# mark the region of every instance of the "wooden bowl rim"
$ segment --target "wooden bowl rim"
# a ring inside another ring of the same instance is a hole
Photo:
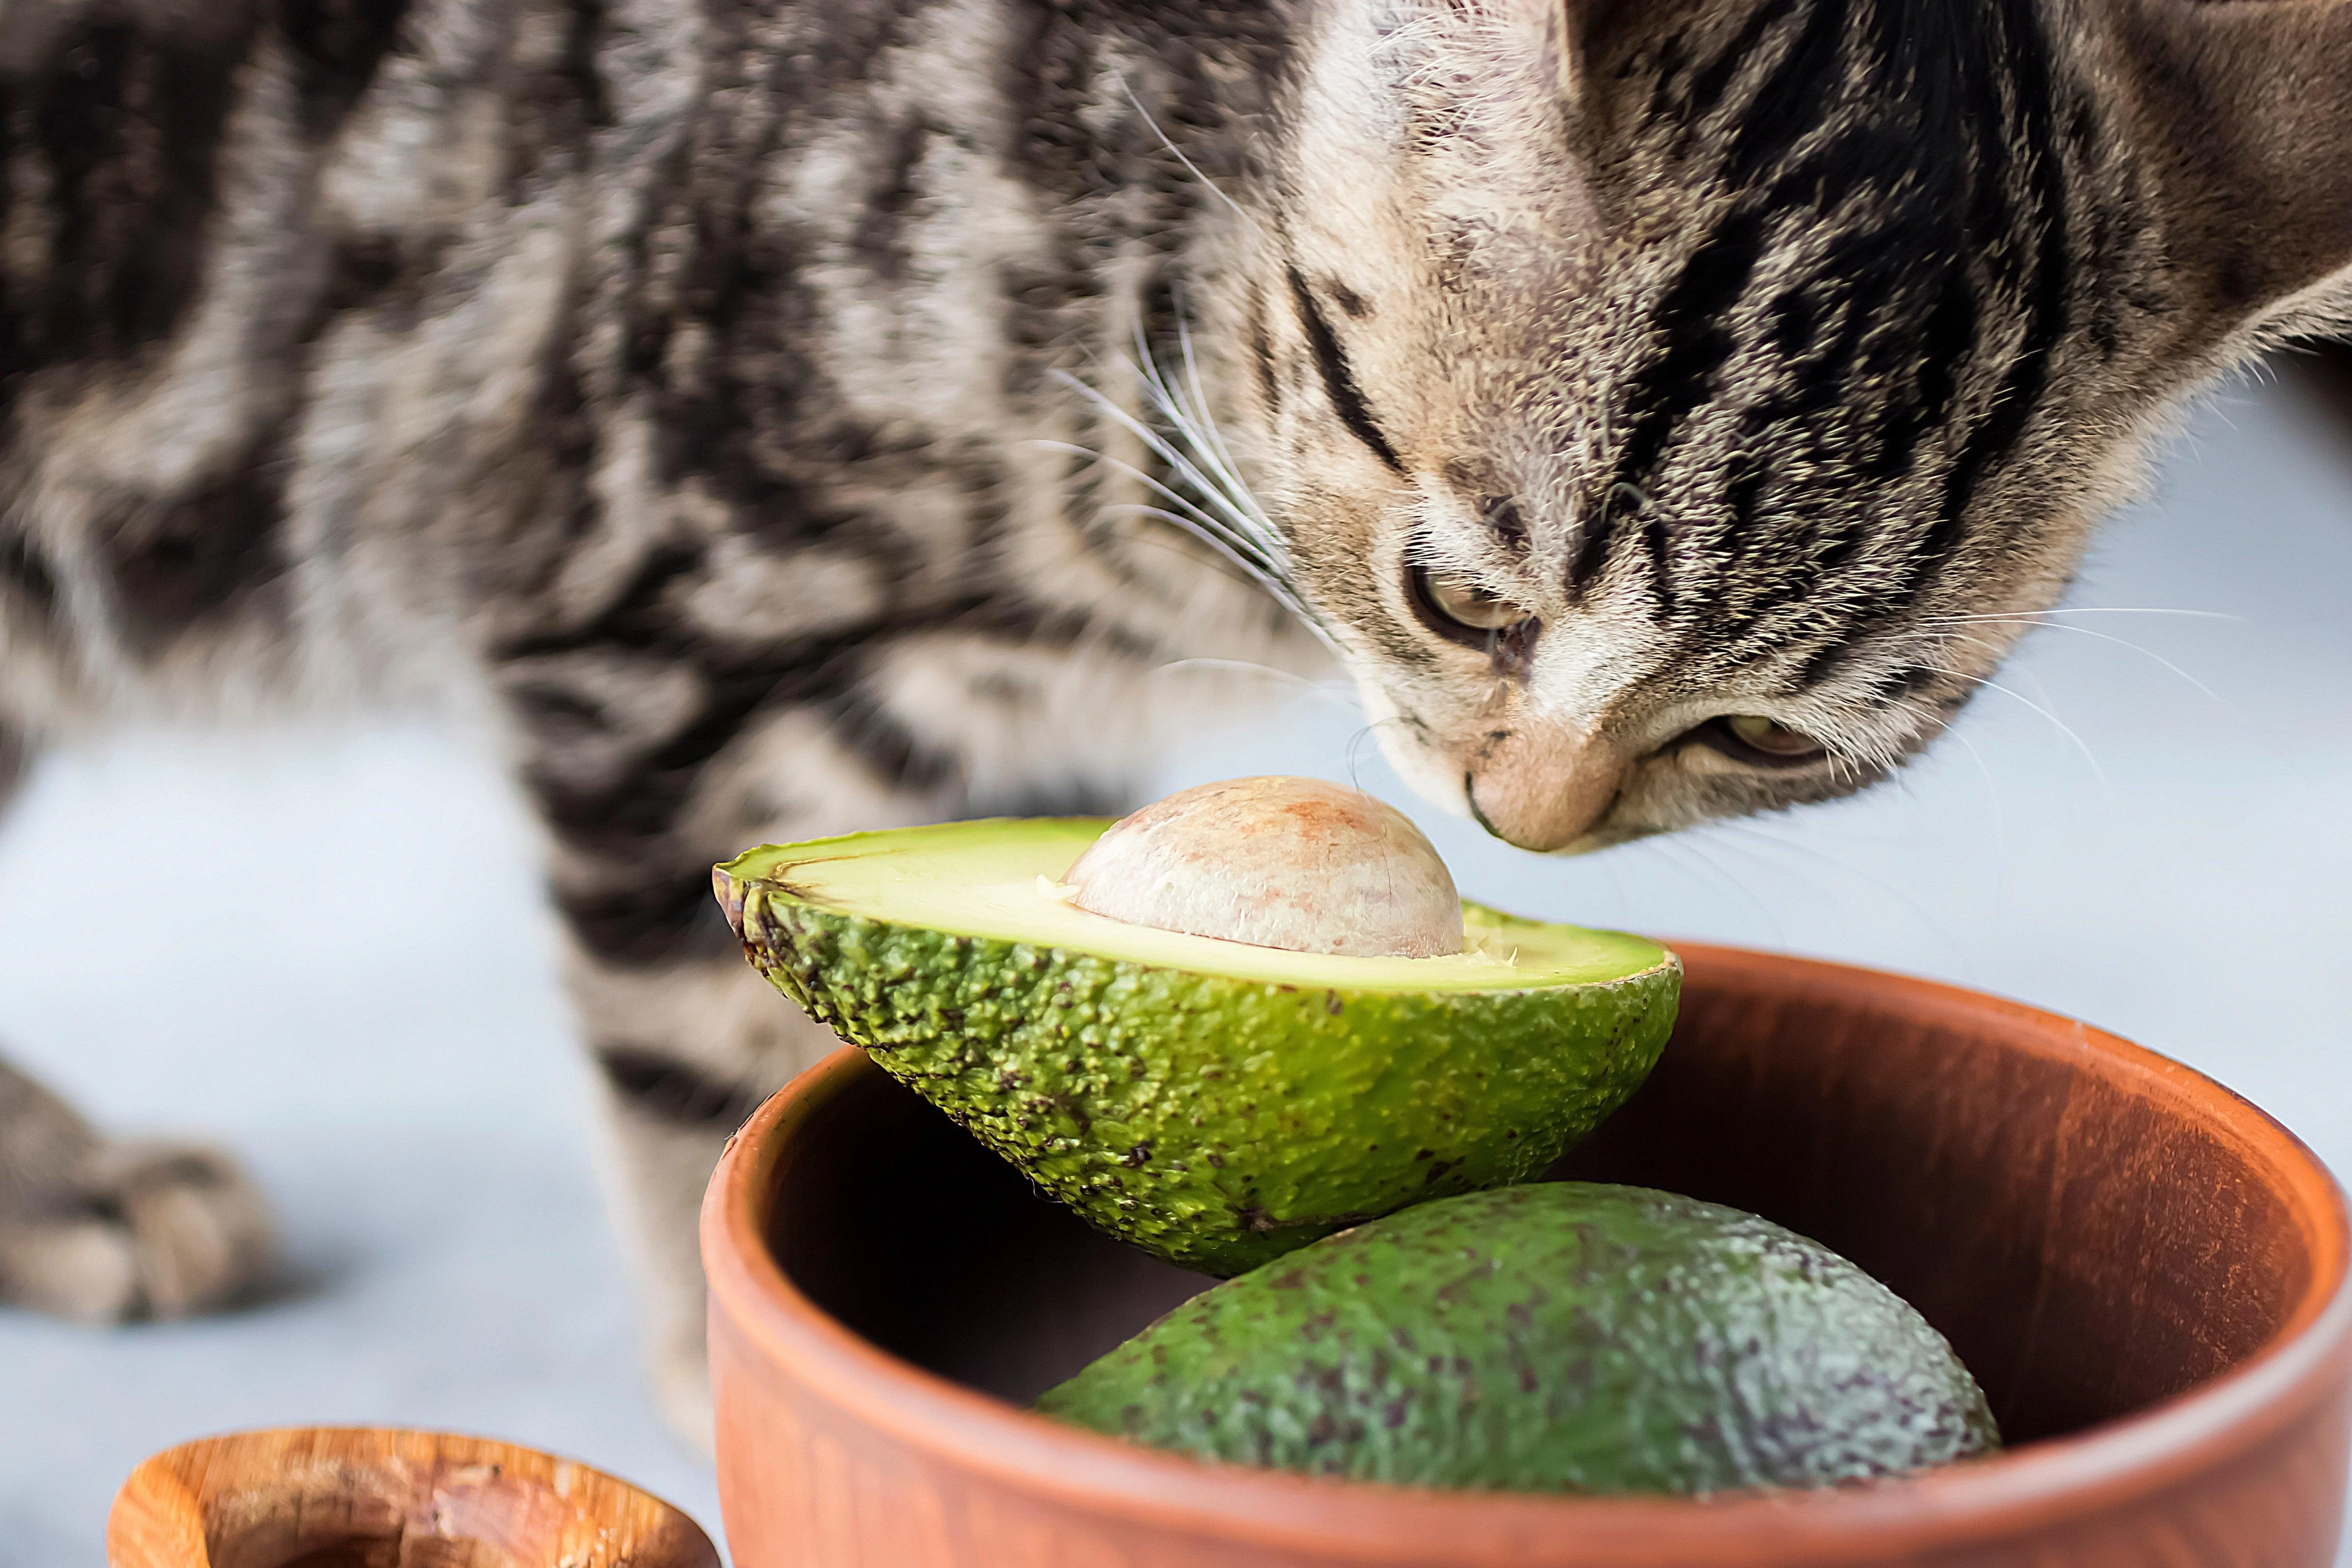
[[[2095,1060],[2102,1076],[2163,1105],[2234,1147],[2289,1208],[2315,1258],[2314,1279],[2283,1329],[2244,1363],[2211,1381],[2121,1419],[1944,1469],[1850,1489],[1718,1495],[1713,1499],[1587,1498],[1428,1489],[1300,1475],[1171,1455],[1063,1425],[919,1368],[874,1346],[810,1301],[784,1275],[767,1247],[765,1223],[785,1132],[876,1066],[846,1045],[767,1100],[730,1141],[704,1200],[699,1237],[714,1305],[770,1357],[917,1450],[1090,1510],[1148,1517],[1198,1535],[1328,1546],[1339,1540],[1373,1558],[1508,1549],[1570,1538],[1615,1563],[1664,1562],[1708,1542],[1802,1550],[1791,1562],[1824,1563],[2016,1533],[2147,1494],[2256,1446],[2332,1386],[2319,1373],[2352,1355],[2352,1219],[2335,1177],[2297,1137],[2259,1108],[2196,1070],[2084,1023],[1980,992],[1889,972],[1704,943],[1675,943],[1689,975],[1770,977],[1784,993],[1832,993],[2010,1037],[2036,1056]]]
[[[355,1424],[319,1424],[231,1429],[194,1437],[149,1455],[123,1479],[110,1505],[106,1528],[107,1562],[113,1568],[129,1560],[133,1511],[163,1506],[167,1499],[190,1510],[184,1521],[200,1553],[207,1500],[194,1491],[192,1477],[217,1456],[241,1468],[273,1450],[303,1441],[317,1449],[314,1459],[348,1469],[372,1463],[435,1463],[494,1467],[548,1491],[571,1509],[573,1519],[594,1530],[598,1545],[585,1556],[566,1556],[565,1563],[585,1568],[619,1561],[719,1568],[719,1552],[699,1523],[677,1505],[613,1473],[569,1457],[504,1439],[453,1431]],[[645,1507],[646,1516],[634,1531],[591,1510],[590,1495],[598,1485]],[[259,1476],[239,1468],[226,1477],[229,1493],[251,1489]],[[646,1557],[666,1532],[676,1550]]]

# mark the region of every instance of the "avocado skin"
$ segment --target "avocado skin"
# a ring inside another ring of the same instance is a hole
[[[1893,1475],[1994,1450],[2000,1436],[1981,1391],[1944,1340],[1894,1293],[1832,1252],[1752,1215],[1644,1188],[1541,1183],[1424,1205],[1328,1238],[1197,1297],[1040,1398],[1040,1411],[1096,1430],[1210,1458],[1408,1485],[1602,1494],[1818,1486]]]
[[[1422,1200],[1526,1180],[1541,1172],[1626,1099],[1653,1068],[1672,1028],[1682,971],[1675,959],[1618,981],[1540,989],[1419,993],[1351,992],[1269,984],[883,921],[810,903],[777,882],[727,880],[721,893],[754,966],[778,988],[1099,1228],[1186,1268],[1222,1276],[1243,1272],[1338,1229]]]

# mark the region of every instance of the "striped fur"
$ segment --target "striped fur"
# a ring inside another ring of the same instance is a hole
[[[2352,6],[2098,0],[15,0],[0,26],[0,759],[131,711],[427,700],[494,733],[542,814],[584,1036],[604,1074],[669,1396],[696,1422],[700,1299],[689,1215],[713,1152],[746,1106],[826,1043],[748,981],[707,898],[708,863],[750,842],[967,813],[1117,806],[1151,744],[1228,691],[1164,668],[1200,657],[1353,675],[1391,756],[1419,788],[1531,848],[1582,847],[1857,788],[1927,744],[2009,647],[2010,622],[2053,603],[2144,437],[2179,398],[2277,331],[2326,321],[2352,250],[2352,115],[2316,87],[2266,121],[2230,110],[2352,68]],[[258,1218],[242,1190],[221,1277],[169,1302],[197,1306],[249,1276]],[[1822,751],[1778,761],[1727,737],[1726,715],[1773,719]],[[1432,580],[1509,613],[1474,634],[1433,608]],[[56,1300],[56,1265],[8,1268],[0,1291]]]

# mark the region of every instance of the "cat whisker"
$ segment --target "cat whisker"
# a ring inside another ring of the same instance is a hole
[[[1343,680],[1317,680],[1272,666],[1250,660],[1201,657],[1193,657],[1164,662],[1152,668],[1151,678],[1201,671],[1228,672],[1255,675],[1287,686],[1320,701],[1354,703],[1353,684]]]
[[[2088,615],[2140,615],[2231,621],[2240,621],[2245,617],[2231,613],[2176,607],[2100,606],[2063,606],[2021,614],[2033,617]],[[1960,621],[1981,618],[1990,619],[2012,617],[1999,616],[1956,616],[1937,618],[1948,621]]]
[[[1938,618],[1928,625],[1977,624],[2013,624],[2075,634],[2118,646],[2154,661],[2218,705],[2227,707],[2228,703],[2217,693],[2177,664],[2152,650],[2127,639],[2086,627],[2038,620],[2029,617],[1969,616]],[[1978,639],[1969,638],[1979,647],[1990,647]]]
[[[1167,134],[1136,93],[1130,80],[1122,75],[1120,85],[1132,107],[1166,150],[1204,187],[1224,203],[1234,214],[1255,228],[1257,221],[1232,197],[1198,168]]]
[[[1391,28],[1366,51],[1373,58],[1402,45],[1420,45],[1427,41],[1423,36],[1442,36],[1444,18],[1434,16],[1425,16],[1411,19]]]
[[[1213,416],[1201,380],[1188,318],[1179,302],[1176,328],[1190,395],[1188,398],[1169,384],[1164,372],[1139,333],[1137,346],[1145,388],[1154,405],[1207,471],[1203,480],[1211,482],[1226,509],[1247,522],[1271,553],[1281,554],[1287,547],[1242,479]]]
[[[1648,495],[1633,482],[1621,480],[1612,485],[1607,497],[1612,503],[1620,493],[1632,497],[1635,516],[1647,510],[1651,504]]]
[[[1158,432],[1096,388],[1066,373],[1055,373],[1060,379],[1092,400],[1102,413],[1130,433],[1170,467],[1177,477],[1199,492],[1202,500],[1223,515],[1225,525],[1267,552],[1270,565],[1279,552],[1279,542],[1263,516],[1218,485],[1190,458]],[[1155,378],[1150,374],[1139,371],[1150,387]],[[1151,481],[1162,493],[1171,493],[1166,486]]]
[[[1272,564],[1260,559],[1251,540],[1234,537],[1230,530],[1188,498],[1135,465],[1078,445],[1053,440],[1038,440],[1031,444],[1045,449],[1060,451],[1118,469],[1168,500],[1172,511],[1141,503],[1113,503],[1099,509],[1105,516],[1122,510],[1140,510],[1160,516],[1230,552],[1255,573],[1273,571]],[[1268,585],[1286,588],[1286,583]]]
[[[1707,851],[1705,834],[1695,834],[1660,841],[1660,847],[1680,850],[1696,857],[1719,879],[1729,884],[1736,892],[1759,913],[1769,929],[1776,945],[1787,946],[1787,932],[1776,910],[1764,900],[1757,896],[1742,879]],[[1717,847],[1731,848],[1737,847],[1718,839]]]
[[[1189,532],[1199,534],[1203,529],[1218,530],[1222,540],[1223,531],[1213,521],[1203,520],[1197,511],[1188,509],[1179,511],[1144,502],[1116,502],[1098,508],[1098,514],[1106,517],[1125,514],[1147,516],[1174,524]],[[1245,542],[1237,542],[1223,541],[1233,553],[1248,563],[1255,577],[1263,582],[1272,568],[1261,561]],[[1277,582],[1265,584],[1277,588],[1284,586]],[[1105,459],[1116,465],[1118,459]]]
[[[1380,729],[1400,724],[1402,721],[1393,717],[1368,722],[1360,727],[1350,738],[1345,754],[1349,781],[1351,786],[1362,791],[1360,777],[1360,748],[1364,741],[1374,737]]]
[[[1287,571],[1287,542],[1250,493],[1209,410],[1187,317],[1179,303],[1177,328],[1185,386],[1174,386],[1138,326],[1135,361],[1123,366],[1139,384],[1152,412],[1173,431],[1174,440],[1078,377],[1057,372],[1063,383],[1075,388],[1103,414],[1142,443],[1198,500],[1180,496],[1172,487],[1127,463],[1118,465],[1173,504],[1181,516],[1169,519],[1205,538],[1240,563],[1335,654],[1344,651],[1333,633],[1297,591]]]
[[[1112,503],[1097,509],[1098,517],[1129,514],[1146,516],[1170,523],[1185,535],[1212,543],[1215,557],[1208,564],[1227,581],[1244,584],[1273,595],[1294,616],[1299,613],[1283,595],[1280,584],[1269,582],[1264,571],[1228,549],[1208,541],[1194,520],[1147,503]],[[1178,542],[1153,532],[1129,535],[1126,543],[1163,551],[1187,560],[1198,560]]]
[[[1726,821],[1712,825],[1708,832],[1739,836],[1770,849],[1808,860],[1851,880],[1874,889],[1915,916],[1922,926],[1957,955],[1964,955],[1968,950],[1954,930],[1935,916],[1910,889],[1858,869],[1815,844],[1783,838],[1751,822]]]
[[[1995,909],[2000,909],[2005,887],[2006,816],[2000,790],[1991,770],[1980,752],[1966,735],[1955,733],[1953,737],[1968,752],[1985,783],[1988,803],[1993,815],[1995,861]]]
[[[1273,595],[1335,653],[1339,647],[1315,613],[1294,590],[1279,563],[1265,557],[1255,540],[1233,529],[1155,477],[1122,460],[1072,443],[1041,439],[1031,444],[1117,468],[1170,502],[1164,509],[1143,503],[1113,503],[1101,509],[1102,514],[1139,513],[1163,521],[1202,541],[1247,574],[1248,578]]]
[[[1063,379],[1096,401],[1103,413],[1142,442],[1150,452],[1168,464],[1176,476],[1199,491],[1203,500],[1228,517],[1225,523],[1246,536],[1255,531],[1250,520],[1188,458],[1157,432],[1093,387],[1065,374]]]
[[[1816,736],[1835,777],[1859,787],[1868,783],[1872,777],[1885,773],[1899,764],[1902,753],[1893,741],[1872,736],[1851,737],[1843,735],[1822,733]]]
[[[1263,510],[1250,495],[1211,411],[1200,373],[1188,319],[1180,310],[1178,323],[1180,351],[1191,393],[1192,413],[1187,416],[1187,425],[1195,423],[1206,433],[1220,461],[1220,472],[1239,497],[1249,503],[1249,510],[1264,520]]]
[[[1145,378],[1145,386],[1158,414],[1169,422],[1186,448],[1181,455],[1171,447],[1160,448],[1171,464],[1181,464],[1187,478],[1213,500],[1241,528],[1254,536],[1270,552],[1279,552],[1282,543],[1223,453],[1221,444],[1213,447],[1201,427],[1205,416],[1196,416],[1181,399],[1158,374],[1156,366]]]
[[[1922,667],[1943,675],[1968,681],[1978,687],[2000,692],[2043,718],[2081,752],[2104,791],[2112,792],[2112,786],[2102,765],[2093,751],[2075,731],[2047,708],[2009,687],[1990,679],[1966,671],[1930,665]]]

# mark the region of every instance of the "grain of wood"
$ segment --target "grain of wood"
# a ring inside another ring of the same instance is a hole
[[[249,1432],[191,1442],[152,1457],[133,1471],[116,1498],[107,1530],[109,1568],[718,1568],[718,1553],[695,1522],[663,1500],[583,1465],[506,1443],[449,1435],[377,1428],[301,1427]]]

